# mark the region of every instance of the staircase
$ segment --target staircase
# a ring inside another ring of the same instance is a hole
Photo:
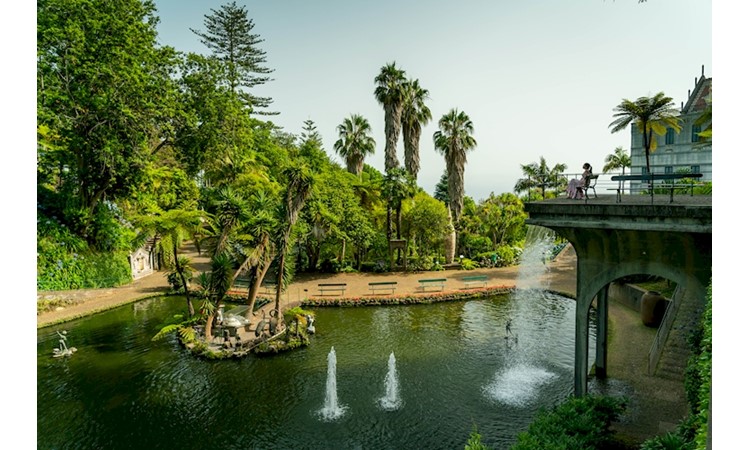
[[[675,291],[669,306],[662,321],[653,345],[649,355],[649,374],[672,380],[684,380],[684,374],[688,359],[692,353],[687,342],[691,335],[699,326],[704,306],[702,299],[696,296],[686,296],[684,289],[678,287]]]

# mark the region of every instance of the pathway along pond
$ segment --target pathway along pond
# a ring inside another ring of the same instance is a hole
[[[485,444],[497,449],[508,448],[528,425],[539,408],[555,405],[572,393],[573,383],[575,301],[542,290],[526,290],[490,299],[407,306],[317,309],[316,333],[309,347],[273,357],[248,357],[242,360],[200,361],[181,348],[174,337],[156,343],[150,340],[167,317],[184,311],[184,298],[168,297],[147,300],[65,324],[39,330],[37,352],[37,447],[41,449],[76,448],[138,449],[210,448],[233,449],[462,449],[476,424]],[[323,415],[331,349],[335,348],[335,396],[343,414],[331,421]],[[387,379],[394,380],[390,353],[394,353],[398,408],[383,407]],[[78,349],[70,358],[52,358],[61,330],[68,331],[68,345]],[[505,324],[509,318],[518,341],[506,338]],[[596,332],[591,324],[592,344]]]

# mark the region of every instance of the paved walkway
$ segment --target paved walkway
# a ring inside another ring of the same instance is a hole
[[[610,303],[610,337],[608,353],[608,374],[610,378],[626,384],[625,393],[630,399],[631,405],[625,418],[614,426],[624,438],[637,442],[672,429],[685,415],[687,411],[683,383],[647,375],[647,355],[656,331],[642,325],[639,314],[615,302]],[[299,276],[288,288],[282,297],[282,309],[295,306],[306,296],[317,296],[317,283],[347,283],[346,296],[370,296],[369,281],[397,281],[396,294],[416,293],[419,286],[418,280],[425,278],[446,278],[446,291],[457,291],[463,288],[462,276],[488,275],[488,286],[515,287],[518,267],[495,269],[478,269],[469,273],[457,270],[423,273],[357,274],[320,274]],[[116,288],[38,293],[38,297],[52,295],[74,299],[80,303],[58,310],[37,315],[37,328],[65,321],[132,302],[137,299],[156,295],[169,289],[163,272],[151,275],[124,286]],[[576,255],[569,246],[549,266],[545,279],[551,289],[574,297],[576,288]],[[186,255],[190,257],[197,272],[209,270],[208,258],[193,251],[185,251]],[[273,303],[264,306],[269,310]]]

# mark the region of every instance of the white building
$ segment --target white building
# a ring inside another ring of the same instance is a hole
[[[701,137],[697,134],[707,129],[711,122],[700,125],[694,124],[711,101],[712,83],[712,78],[706,78],[702,69],[700,78],[696,77],[693,89],[688,90],[688,98],[686,103],[682,103],[679,117],[681,121],[682,129],[678,132],[672,128],[668,128],[665,136],[653,136],[657,141],[656,149],[650,153],[650,162],[651,172],[655,174],[672,173],[678,173],[684,171],[704,174],[700,181],[712,181],[712,148],[711,141]],[[646,174],[646,161],[643,147],[642,134],[634,123],[631,127],[631,174]],[[641,191],[640,183],[631,183],[631,191]]]

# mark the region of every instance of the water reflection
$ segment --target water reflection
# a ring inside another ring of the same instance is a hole
[[[474,424],[478,426],[485,443],[495,448],[507,448],[518,433],[526,427],[539,407],[552,405],[572,393],[575,302],[549,293],[537,292],[528,296],[501,296],[488,299],[403,307],[318,308],[315,333],[310,347],[279,356],[215,362],[196,359],[179,346],[174,338],[152,343],[151,338],[167,318],[184,310],[184,299],[172,297],[159,299],[139,308],[136,319],[130,306],[65,324],[71,344],[79,349],[72,358],[52,358],[59,326],[38,331],[37,366],[37,406],[38,448],[196,448],[196,443],[205,443],[208,435],[220,448],[462,448]],[[329,353],[334,346],[336,357],[337,404],[346,406],[346,413],[331,422],[321,422],[319,414],[329,377]],[[379,403],[384,394],[385,363],[397,355],[398,406],[396,410],[384,410]],[[511,318],[519,341],[511,345],[504,339],[506,319]]]

